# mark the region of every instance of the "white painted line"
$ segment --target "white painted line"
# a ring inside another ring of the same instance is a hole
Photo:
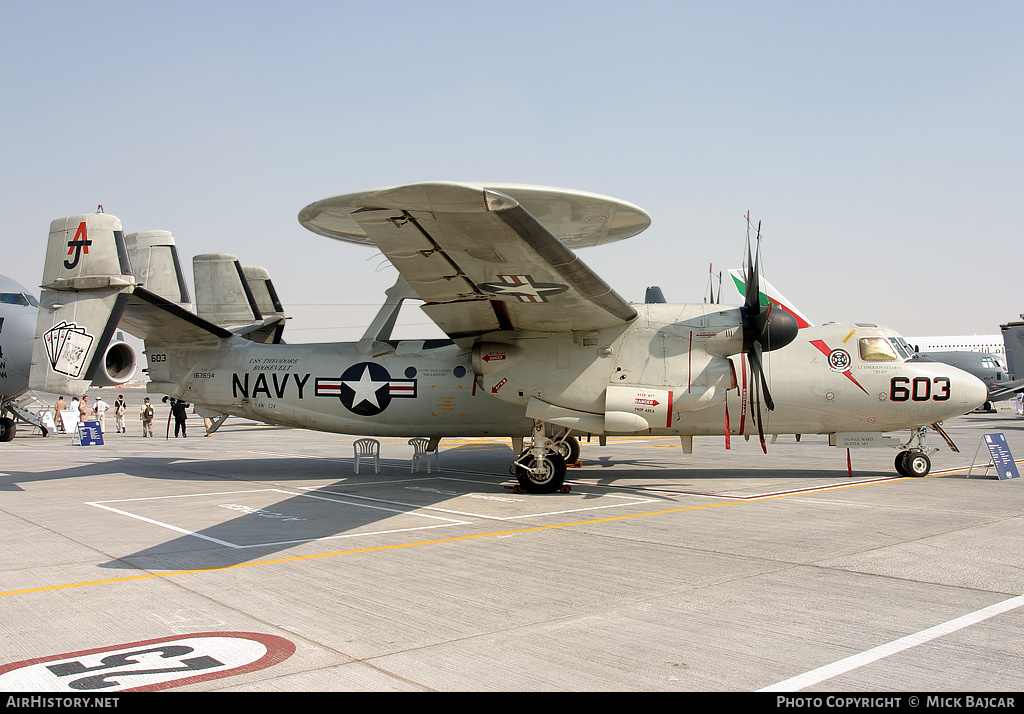
[[[1024,596],[1017,596],[1012,598],[885,644],[769,686],[757,691],[768,692],[787,692],[798,691],[852,670],[975,624],[1024,605]]]
[[[247,545],[234,546],[240,549],[287,545],[350,538],[378,535],[389,535],[399,533],[451,527],[466,524],[465,522],[451,521],[451,522],[433,525],[393,529],[387,530],[340,534],[330,536],[273,542],[265,542]]]
[[[319,493],[324,493],[356,499],[385,503],[412,509],[435,511],[460,516],[496,521],[505,521],[590,511],[659,502],[655,499],[615,495],[604,495],[599,498],[617,498],[629,501],[628,503],[617,503],[561,510],[512,515],[504,517],[399,501],[392,499],[384,499],[311,487],[299,487],[304,489],[315,490]],[[485,494],[477,494],[470,492],[461,493],[428,489],[412,489],[419,490],[432,491],[440,495],[453,498],[466,497],[471,498],[478,497],[499,499],[509,501],[520,501],[525,500],[501,496],[490,497]],[[460,481],[463,479],[446,479]]]
[[[196,537],[226,547],[241,549],[284,545],[372,535],[380,535],[470,524],[470,522],[451,519],[433,515],[331,498],[305,493],[270,488],[228,492],[200,493],[113,500],[98,502],[86,502],[90,505],[179,533]],[[282,541],[247,544],[239,544],[219,539],[200,533],[109,506],[104,504],[210,496],[259,493],[260,492],[275,492],[290,496],[297,496],[337,503],[363,509],[371,509],[445,522],[434,525],[411,527],[369,532],[350,533]]]
[[[227,547],[236,548],[243,547],[230,542],[224,541],[158,521],[107,506],[103,505],[99,502],[94,502],[87,504],[154,525],[158,526],[186,535],[192,536]]]
[[[235,491],[171,495],[108,500],[96,502],[87,502],[87,505],[96,505],[108,503],[120,503],[153,500],[166,500],[182,498],[191,498],[199,496],[232,495],[265,492],[275,492],[290,495],[300,495],[274,488],[265,488],[261,489],[251,489]]]
[[[324,496],[308,493],[304,494],[295,494],[315,499],[363,508],[373,509],[387,511],[393,513],[412,515],[432,519],[445,521],[451,524],[468,525],[468,522],[455,520],[427,514],[412,513],[407,509],[403,510],[378,506],[369,505],[364,503],[355,503],[351,501],[334,498],[328,498]],[[329,493],[332,495],[341,495],[347,498],[364,498],[359,496],[352,496],[348,494],[335,494],[334,492],[319,490],[318,493]],[[390,503],[401,506],[410,505],[396,502],[384,501],[380,499],[365,499],[385,503]]]

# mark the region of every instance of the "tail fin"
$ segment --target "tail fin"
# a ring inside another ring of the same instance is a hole
[[[244,266],[242,270],[247,284],[256,302],[258,308],[264,317],[273,316],[285,317],[285,312],[267,270],[258,266]]]
[[[285,317],[266,270],[254,267],[243,268],[235,256],[224,254],[196,255],[193,259],[193,269],[196,286],[196,312],[200,317],[230,330],[236,334],[261,343],[279,343]]]
[[[271,329],[269,322],[267,329],[248,334],[249,338],[259,342],[276,344],[281,343],[284,326],[287,318],[282,304],[267,270],[258,266],[243,266],[243,272],[247,283],[265,320],[270,319],[277,319],[276,323]]]
[[[1003,338],[1008,370],[1013,379],[1024,379],[1024,320],[1001,325],[1001,329]]]
[[[30,388],[38,391],[74,395],[83,394],[103,367],[105,353],[135,284],[120,221],[112,215],[99,213],[66,217],[51,222],[43,275],[32,361]]]
[[[258,320],[262,321],[262,315],[245,279],[241,266],[235,256],[223,254],[194,255],[193,268],[196,290],[196,313],[203,318],[227,328],[251,324]]]
[[[760,281],[762,289],[760,297],[762,305],[772,304],[778,306],[797,320],[797,324],[800,329],[814,325],[775,288],[761,276]],[[741,295],[745,295],[745,279],[742,271],[738,269],[729,269],[729,273],[737,290]]]
[[[143,286],[147,290],[172,302],[187,310],[191,310],[191,297],[181,267],[172,233],[165,231],[146,231],[125,235],[125,242],[138,285]]]

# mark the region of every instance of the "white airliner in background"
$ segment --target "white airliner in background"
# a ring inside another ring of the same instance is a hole
[[[930,337],[909,337],[904,339],[921,353],[940,351],[961,351],[984,352],[995,354],[1004,354],[1005,350],[1003,336],[999,334],[991,335],[934,336]]]

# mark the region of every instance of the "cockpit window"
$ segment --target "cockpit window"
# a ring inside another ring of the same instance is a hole
[[[0,304],[5,304],[25,306],[38,306],[34,299],[29,300],[29,296],[22,293],[0,293]]]
[[[901,338],[895,337],[889,339],[890,342],[899,354],[899,355],[905,359],[909,359],[912,355],[912,351],[908,344]]]
[[[897,354],[893,347],[887,339],[883,337],[866,337],[859,340],[860,358],[865,361],[896,361],[898,358]]]

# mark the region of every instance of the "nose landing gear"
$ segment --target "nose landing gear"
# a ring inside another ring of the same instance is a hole
[[[900,475],[910,477],[921,477],[925,476],[930,472],[931,464],[929,456],[922,451],[908,451],[899,452],[895,460],[895,466],[896,470]]]
[[[907,442],[898,447],[902,449],[896,457],[894,464],[896,470],[900,475],[908,477],[924,477],[930,472],[931,466],[930,456],[935,453],[937,449],[927,449],[925,445],[925,437],[927,433],[927,427],[918,427],[911,430],[911,435]],[[938,423],[931,425],[933,429],[943,437],[949,447],[955,452],[959,452],[959,450]]]

